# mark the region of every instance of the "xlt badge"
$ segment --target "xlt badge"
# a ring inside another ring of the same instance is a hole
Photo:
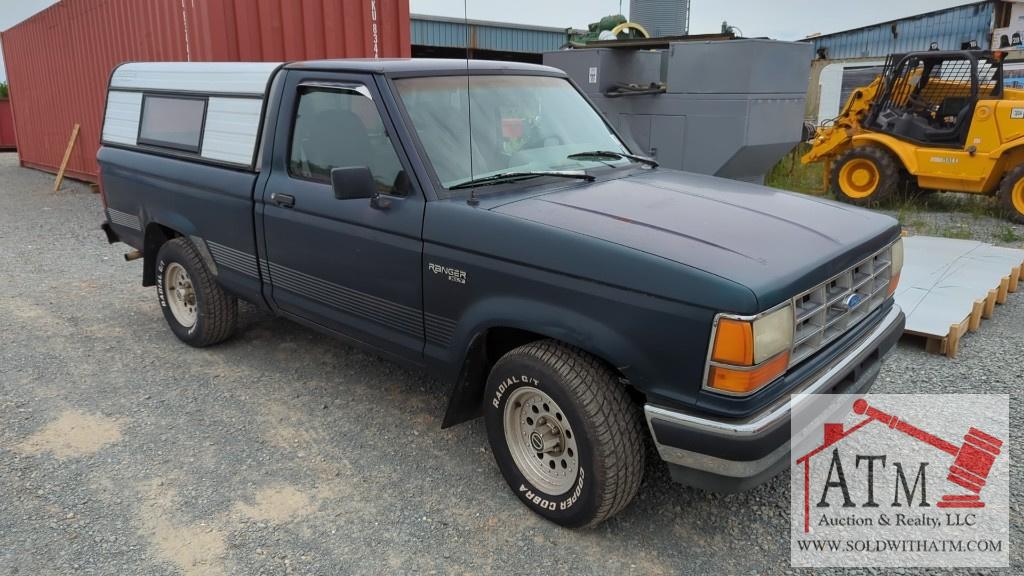
[[[444,275],[448,281],[466,285],[467,275],[465,271],[459,269],[428,262],[428,269],[436,275],[439,274]]]

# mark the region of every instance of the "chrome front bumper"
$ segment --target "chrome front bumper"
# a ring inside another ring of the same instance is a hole
[[[644,409],[649,428],[661,458],[670,464],[673,478],[681,482],[716,491],[732,491],[748,489],[769,479],[788,466],[789,441],[790,437],[789,424],[791,411],[810,401],[813,394],[834,393],[864,393],[872,385],[879,372],[881,359],[894,345],[903,331],[905,318],[901,309],[894,304],[877,324],[836,359],[816,372],[793,390],[756,414],[741,420],[716,418],[647,404]]]

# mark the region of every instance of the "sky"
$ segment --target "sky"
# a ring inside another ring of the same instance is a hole
[[[5,30],[41,10],[54,3],[54,0],[0,0],[0,31]],[[0,50],[0,82],[6,82],[6,73],[3,64],[2,50]]]
[[[861,0],[854,2],[828,0],[691,0],[691,34],[720,32],[721,22],[725,20],[749,37],[765,36],[785,40],[797,40],[813,33],[827,33],[848,29],[957,5],[969,3],[969,0]],[[620,9],[628,16],[629,0],[569,0],[467,0],[468,18],[541,25],[562,28],[569,27],[582,28],[606,15],[619,13]],[[51,4],[54,0],[0,0],[0,30],[6,29]],[[409,0],[412,13],[460,17],[464,15],[463,0]],[[0,81],[6,80],[0,55]]]

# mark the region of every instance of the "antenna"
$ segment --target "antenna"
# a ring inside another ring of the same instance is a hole
[[[470,59],[470,25],[468,17],[468,0],[463,0],[464,6],[464,18],[466,34],[466,71],[467,93],[467,109],[468,130],[469,156],[470,180],[474,179],[474,174],[472,144],[472,127],[471,104]],[[470,196],[467,202],[470,206],[476,206],[480,203],[476,197],[475,188],[470,188]]]

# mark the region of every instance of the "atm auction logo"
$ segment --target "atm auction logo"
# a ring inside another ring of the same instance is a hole
[[[1008,395],[818,395],[795,397],[791,426],[791,561],[796,567],[1007,567],[1009,556],[1009,502]]]

